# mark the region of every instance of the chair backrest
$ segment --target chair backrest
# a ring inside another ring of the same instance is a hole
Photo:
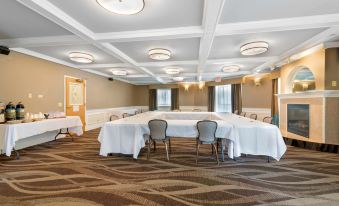
[[[165,140],[166,138],[166,132],[168,124],[167,123],[165,120],[156,119],[148,121],[148,125],[150,130],[150,138],[153,140]]]
[[[240,113],[238,112],[240,111],[236,110],[235,109],[234,114],[238,115]]]
[[[250,114],[249,118],[252,119],[257,120],[257,114]]]
[[[207,142],[211,142],[215,141],[216,137],[215,135],[217,128],[217,122],[209,120],[204,120],[197,122],[198,138],[200,141]]]
[[[117,115],[111,115],[110,117],[110,121],[112,121],[120,119]]]
[[[201,112],[201,109],[194,109],[191,111],[196,112]]]
[[[241,112],[240,115],[241,116],[245,117],[246,115],[246,113],[245,112]]]
[[[123,113],[122,116],[124,118],[132,116],[131,115],[127,113]]]
[[[135,110],[135,115],[142,113],[138,110],[136,112]]]
[[[267,123],[272,124],[273,120],[273,118],[268,116],[268,117],[263,118],[263,122]]]

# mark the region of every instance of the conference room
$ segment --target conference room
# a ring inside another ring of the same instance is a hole
[[[0,4],[0,205],[13,206],[42,206],[63,205],[67,206],[140,205],[299,205],[338,205],[339,187],[339,0],[274,0],[71,0],[2,0]]]

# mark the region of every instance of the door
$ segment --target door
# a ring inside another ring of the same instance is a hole
[[[78,116],[80,117],[84,128],[86,124],[85,120],[86,104],[86,81],[81,79],[70,77],[65,77],[65,97],[66,101],[65,103],[66,115],[69,116]]]

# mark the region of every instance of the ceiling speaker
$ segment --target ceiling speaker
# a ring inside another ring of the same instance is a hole
[[[0,54],[7,55],[9,55],[10,51],[10,49],[9,48],[4,46],[0,46]]]

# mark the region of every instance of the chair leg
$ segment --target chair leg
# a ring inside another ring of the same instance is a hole
[[[214,144],[211,145],[214,147],[215,153],[216,158],[218,166],[219,166],[219,162],[218,155],[216,147],[216,145]]]
[[[200,145],[197,140],[196,147],[196,164],[198,164],[198,163],[199,149]]]
[[[147,160],[149,160],[150,156],[150,148],[151,142],[152,141],[148,140],[148,144],[146,145],[148,145],[147,156]]]
[[[267,156],[267,162],[270,163],[270,156]]]
[[[212,144],[211,147],[212,151],[211,153],[213,156],[214,152],[214,148]]]
[[[164,142],[166,150],[167,160],[168,161],[169,161],[169,157],[168,146],[166,142]]]
[[[155,153],[156,149],[156,143],[157,142],[153,141],[154,151]]]

